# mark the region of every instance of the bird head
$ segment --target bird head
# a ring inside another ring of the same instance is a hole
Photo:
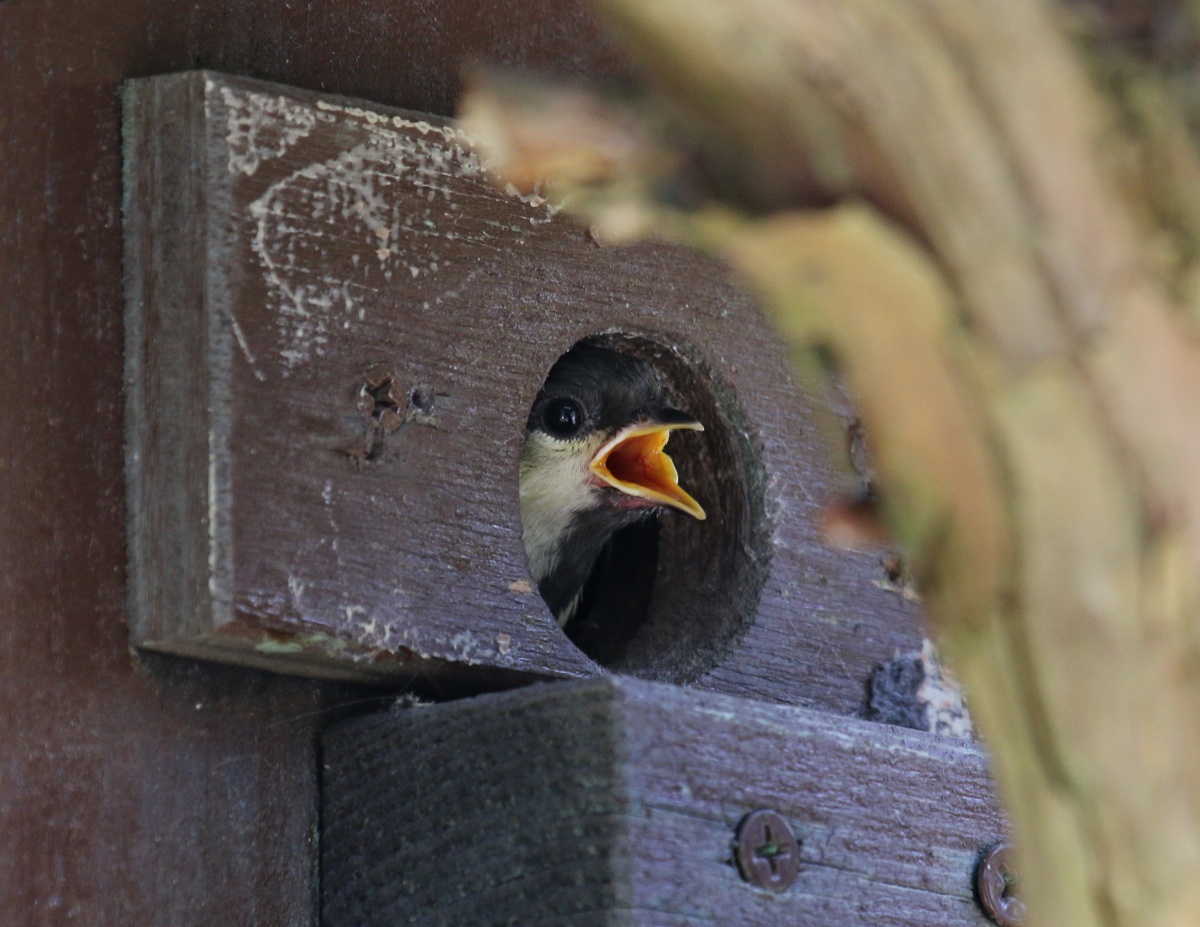
[[[673,430],[703,430],[702,423],[671,405],[665,386],[653,366],[643,360],[587,343],[576,346],[556,363],[531,408],[522,455],[520,489],[524,537],[532,571],[546,600],[561,619],[564,610],[569,611],[603,546],[617,530],[637,520],[671,508],[704,520],[704,508],[679,485],[677,469],[664,449]]]

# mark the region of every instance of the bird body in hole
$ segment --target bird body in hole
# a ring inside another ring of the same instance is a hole
[[[646,361],[609,349],[585,343],[575,346],[554,365],[530,412],[520,464],[520,494],[523,534],[532,573],[540,592],[562,626],[576,614],[583,591],[600,555],[618,531],[672,508],[700,519],[706,518],[703,508],[679,485],[675,465],[663,449],[672,430],[703,430],[702,423],[671,405],[665,386],[654,367]]]

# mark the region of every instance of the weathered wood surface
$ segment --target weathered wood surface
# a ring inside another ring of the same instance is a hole
[[[742,270],[798,351],[813,338],[840,360],[879,460],[878,485],[889,523],[912,555],[926,600],[972,696],[972,707],[995,750],[997,774],[1012,810],[1030,915],[1034,923],[1086,927],[1151,927],[1200,923],[1200,738],[1180,735],[1200,728],[1200,675],[1194,672],[1200,617],[1200,301],[1193,286],[1200,235],[1198,100],[1178,74],[1195,75],[1200,56],[1200,5],[1145,4],[1138,40],[1103,35],[1104,3],[944,0],[929,3],[597,0],[666,98],[650,105],[691,114],[693,138],[716,139],[726,160],[714,166],[714,190],[745,188],[739,154],[776,168],[776,192],[807,175],[837,207],[817,213],[791,210],[788,198],[770,191],[751,216],[735,214],[729,202],[685,215],[629,198],[640,173],[615,163],[611,199],[590,183],[586,200],[595,210],[643,216],[641,228],[701,242]],[[588,145],[573,144],[573,159],[587,163]],[[497,135],[523,134],[508,124]]]
[[[987,924],[971,893],[979,851],[1005,833],[982,753],[972,745],[805,710],[617,677],[543,685],[448,704],[392,711],[343,723],[325,734],[322,802],[322,917],[327,927],[471,925],[771,925],[913,927]],[[777,895],[743,882],[732,861],[733,834],[742,815],[765,806],[784,816],[800,841],[801,868],[794,885]]]
[[[516,473],[526,411],[552,362],[580,337],[621,332],[625,347],[654,355],[686,405],[708,428],[674,439],[684,481],[710,512],[708,522],[666,519],[650,617],[617,667],[644,676],[849,712],[860,707],[866,677],[878,662],[919,645],[915,607],[889,589],[879,557],[829,550],[818,539],[819,508],[839,491],[841,449],[820,431],[818,400],[797,390],[775,337],[721,267],[673,246],[604,249],[538,199],[494,191],[468,141],[454,126],[432,117],[203,72],[133,81],[126,93],[127,291],[132,639],[138,645],[292,671],[364,679],[427,677],[486,685],[535,677],[591,675],[599,668],[558,630],[529,578],[520,536]]]
[[[612,73],[617,59],[573,0],[474,0],[269,3],[199,0],[193,2],[5,0],[0,5],[0,506],[0,923],[22,927],[316,927],[316,729],[328,720],[330,706],[362,697],[343,686],[131,651],[125,619],[126,596],[122,402],[120,82],[130,76],[209,66],[315,88],[328,87],[427,110],[451,112],[464,58],[542,65],[567,73]]]

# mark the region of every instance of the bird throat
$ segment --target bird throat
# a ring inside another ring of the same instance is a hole
[[[597,565],[613,537],[631,525],[654,519],[657,513],[653,508],[624,509],[619,515],[611,508],[595,508],[574,512],[555,553],[553,566],[539,580],[539,591],[562,627],[579,614],[581,603],[592,597],[584,593],[584,588],[594,576]],[[604,570],[609,574],[609,582],[621,582],[620,570]]]

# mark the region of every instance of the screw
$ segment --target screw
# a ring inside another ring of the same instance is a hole
[[[799,870],[799,844],[787,822],[776,812],[764,809],[754,811],[741,819],[735,832],[735,857],[740,874],[750,883],[773,892],[783,892],[794,882]]]
[[[1016,892],[1018,876],[1012,864],[1011,848],[1007,844],[997,843],[986,849],[981,858],[976,871],[975,880],[979,903],[990,919],[1000,927],[1017,927],[1024,922],[1026,907]]]

